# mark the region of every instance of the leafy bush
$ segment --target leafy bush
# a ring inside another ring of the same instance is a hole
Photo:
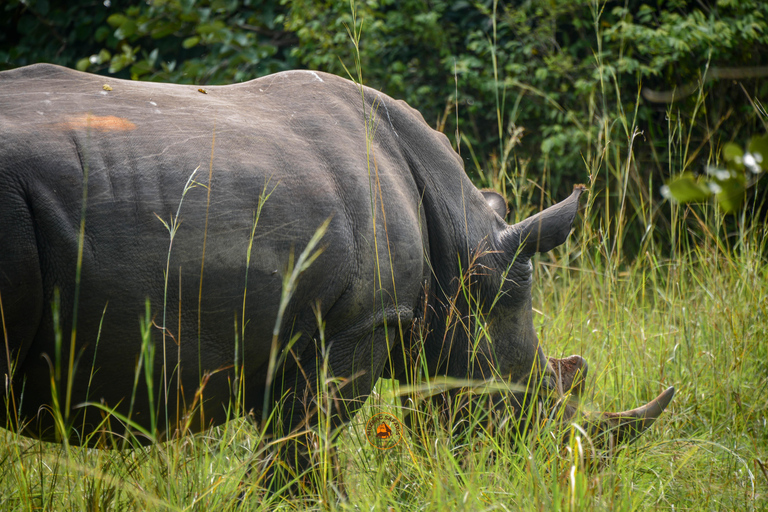
[[[121,2],[77,0],[73,2],[51,2],[63,4],[54,8],[45,0],[23,3],[18,0],[12,0],[6,7],[5,29],[9,33],[0,42],[0,69],[39,62],[52,62],[83,70],[113,74],[124,78],[158,80],[180,83],[228,83],[246,80],[297,66],[286,50],[298,43],[296,37],[282,28],[285,8],[278,1],[264,2],[249,0],[166,0]],[[71,34],[66,40],[48,36],[59,32]],[[71,41],[83,43],[72,49]],[[41,40],[49,43],[40,45]]]
[[[737,211],[741,208],[747,188],[755,183],[768,166],[768,135],[751,137],[745,151],[738,143],[730,142],[723,145],[721,158],[726,167],[708,166],[707,171],[708,177],[698,179],[691,173],[685,172],[677,176],[662,188],[662,194],[666,197],[684,204],[707,201],[710,197],[714,197],[719,206],[727,213],[732,213]]]

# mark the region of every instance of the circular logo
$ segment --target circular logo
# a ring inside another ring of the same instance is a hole
[[[394,447],[398,445],[402,439],[403,429],[398,419],[390,413],[377,413],[368,420],[365,427],[365,432],[369,443],[376,448],[386,450]]]

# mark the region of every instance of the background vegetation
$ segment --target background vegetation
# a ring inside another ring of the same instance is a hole
[[[150,0],[7,0],[0,15],[0,70],[41,61],[127,78],[201,84],[221,84],[246,80],[283,69],[310,68],[345,75],[343,65],[351,66],[356,50],[349,40],[349,28],[365,26],[359,50],[365,83],[416,106],[430,123],[450,136],[467,162],[467,170],[479,185],[504,188],[511,168],[527,167],[540,187],[536,202],[548,203],[550,194],[561,198],[575,182],[589,181],[589,169],[599,164],[607,171],[591,177],[602,192],[597,202],[626,205],[629,236],[623,248],[631,259],[642,249],[642,237],[670,238],[668,215],[653,208],[650,214],[664,217],[647,236],[648,219],[640,216],[641,204],[660,202],[659,187],[669,178],[687,171],[702,173],[719,159],[719,150],[728,140],[744,144],[753,134],[765,132],[761,100],[768,89],[768,56],[768,4],[760,0],[602,0],[478,1],[371,0],[356,3],[357,16],[354,22],[347,0]],[[727,67],[743,71],[738,81],[710,70]],[[750,198],[765,195],[766,184],[751,189]],[[626,176],[619,175],[619,163],[630,158]],[[689,94],[670,103],[672,91]],[[621,113],[627,123],[613,121],[614,112]],[[593,150],[606,140],[605,152]],[[764,220],[766,208],[755,213]],[[637,186],[628,190],[627,179]]]
[[[354,18],[347,2],[312,0],[283,1],[169,0],[163,1],[9,0],[0,7],[0,70],[42,61],[128,78],[204,84],[237,82],[283,69],[303,67],[345,74],[360,59],[364,82],[417,107],[429,123],[449,135],[476,183],[506,192],[515,221],[563,196],[575,181],[590,185],[587,207],[570,243],[537,263],[534,303],[537,330],[551,355],[583,354],[591,368],[586,408],[613,411],[646,401],[670,384],[679,389],[670,409],[654,429],[597,473],[584,458],[583,436],[558,450],[546,427],[514,450],[503,449],[499,436],[476,437],[470,450],[439,432],[425,444],[408,439],[397,450],[381,453],[369,448],[362,433],[365,418],[382,409],[396,414],[396,389],[387,381],[340,438],[341,455],[350,501],[337,505],[332,491],[280,503],[287,508],[320,507],[389,510],[644,510],[648,509],[767,510],[768,506],[768,280],[765,178],[749,188],[734,213],[726,214],[713,201],[681,206],[661,197],[660,185],[685,173],[704,174],[708,166],[723,166],[722,147],[765,133],[768,119],[763,103],[768,89],[768,5],[760,0],[635,0],[615,1],[575,0],[442,2],[409,0],[357,2]],[[3,430],[0,441],[0,505],[6,509],[122,509],[185,510],[235,507],[239,493],[246,492],[243,510],[274,507],[257,485],[238,487],[257,449],[258,432],[246,422],[235,422],[208,434],[132,451],[96,451],[35,443]],[[324,483],[329,464],[318,463],[312,478]],[[348,35],[353,27],[363,32],[358,54]],[[751,70],[736,77],[712,69]]]

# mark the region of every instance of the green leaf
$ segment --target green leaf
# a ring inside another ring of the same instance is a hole
[[[88,58],[83,58],[79,60],[78,60],[76,64],[76,69],[80,71],[86,71],[90,64],[90,59]]]
[[[666,185],[669,197],[683,204],[694,202],[702,202],[707,200],[712,193],[708,187],[703,183],[699,182],[691,173],[684,173],[679,176],[669,181]]]
[[[182,46],[186,49],[189,49],[195,46],[199,43],[200,39],[199,37],[195,36],[187,38],[182,42]]]
[[[137,25],[135,21],[127,19],[125,23],[121,24],[117,29],[114,34],[117,39],[125,39],[129,38],[136,33]]]
[[[211,23],[206,23],[196,26],[196,32],[202,35],[211,34],[223,29],[227,27],[222,20],[216,20]]]
[[[183,22],[193,23],[197,23],[200,19],[199,14],[195,11],[188,12],[184,12],[179,15],[179,20]]]
[[[153,71],[153,65],[147,60],[142,60],[137,62],[130,68],[130,72],[133,79],[137,79],[142,76]]]
[[[111,55],[109,51],[105,49],[101,49],[99,53],[97,58],[97,62],[98,64],[102,64],[109,61],[111,59]]]
[[[175,32],[180,28],[180,24],[172,22],[160,22],[154,27],[153,27],[150,34],[153,39],[159,39],[171,35]]]
[[[102,42],[108,37],[111,32],[109,28],[105,26],[100,26],[96,31],[94,37],[97,42]]]
[[[107,22],[111,27],[117,28],[123,25],[128,19],[125,15],[117,13],[111,15],[107,18]]]
[[[715,198],[720,207],[727,213],[732,213],[740,209],[745,196],[745,181],[742,174],[722,181],[718,180],[717,185],[720,190],[715,194]]]
[[[758,135],[752,137],[749,142],[746,150],[754,157],[755,163],[762,171],[768,169],[768,134]]]
[[[743,161],[744,151],[737,143],[729,142],[722,146],[722,157],[729,169],[740,171],[744,171],[744,165]]]
[[[118,72],[127,66],[132,64],[134,59],[130,55],[124,54],[118,54],[112,57],[109,68],[109,73],[116,73]]]

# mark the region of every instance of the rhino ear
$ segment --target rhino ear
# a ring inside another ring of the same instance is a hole
[[[505,218],[509,211],[506,199],[499,193],[493,190],[485,189],[480,191],[483,196],[490,207],[494,211],[503,219]]]
[[[504,247],[507,252],[528,258],[537,252],[547,252],[565,242],[569,234],[579,206],[579,198],[586,189],[585,185],[575,185],[572,193],[568,198],[517,224],[510,226],[504,233]]]

